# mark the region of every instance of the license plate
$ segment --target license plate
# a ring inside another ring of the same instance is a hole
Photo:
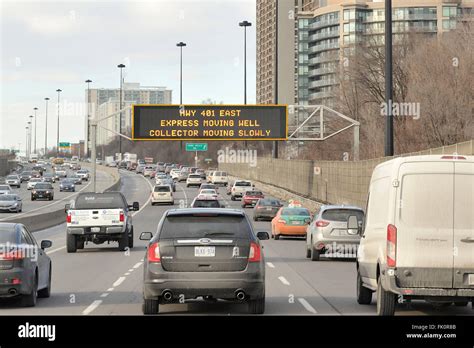
[[[300,222],[298,221],[292,221],[291,224],[294,225],[300,225]]]
[[[347,236],[347,231],[345,230],[340,229],[336,229],[331,232],[331,235],[338,236]]]
[[[266,211],[272,211],[272,208],[266,208]]]
[[[469,274],[468,277],[468,284],[470,285],[474,285],[474,274]]]
[[[204,246],[206,247],[200,246],[196,246],[194,251],[195,257],[214,257],[215,255],[215,247],[213,246]]]
[[[100,227],[92,227],[91,230],[91,232],[96,233],[100,232]]]

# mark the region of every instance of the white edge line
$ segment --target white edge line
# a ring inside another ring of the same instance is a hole
[[[140,262],[136,263],[133,267],[135,269],[139,268],[142,264],[142,262]]]
[[[62,250],[66,248],[66,246],[62,246],[62,247],[57,248],[47,252],[48,256],[49,255],[58,251]]]

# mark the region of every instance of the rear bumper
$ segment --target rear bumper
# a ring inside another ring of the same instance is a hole
[[[0,285],[0,298],[7,298],[17,296],[17,295],[28,294],[31,292],[31,284],[30,280],[26,276],[26,272],[18,268],[14,268],[9,270],[0,270],[0,277],[1,280]],[[12,284],[11,281],[12,278],[20,279],[22,283],[18,284]]]
[[[307,225],[303,225],[301,226],[278,226],[277,230],[275,232],[280,235],[301,236],[306,236],[306,233]]]
[[[172,203],[174,202],[174,198],[152,198],[151,201],[153,203]]]
[[[76,235],[92,235],[103,234],[101,235],[116,234],[125,233],[126,229],[125,225],[121,226],[97,226],[75,227],[67,227],[67,234]],[[91,229],[93,227],[100,227],[100,232],[92,232]]]

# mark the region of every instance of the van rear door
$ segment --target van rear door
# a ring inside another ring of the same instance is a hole
[[[423,161],[402,163],[399,169],[395,226],[397,228],[396,257],[397,276],[400,287],[453,288],[453,234],[454,174],[454,162],[450,161],[443,162],[437,161]]]
[[[467,162],[464,160],[459,160],[455,165],[454,190],[454,288],[474,288],[474,162]]]

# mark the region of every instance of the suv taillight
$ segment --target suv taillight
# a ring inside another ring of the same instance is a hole
[[[124,222],[125,218],[124,212],[120,212],[120,214],[119,218],[120,222]]]
[[[148,261],[151,262],[161,262],[160,255],[159,247],[159,243],[154,243],[150,245],[148,249]]]
[[[387,251],[386,249],[387,257],[387,263],[388,267],[396,267],[396,255],[397,233],[397,229],[395,225],[389,224],[387,227]]]
[[[67,222],[67,223],[71,223],[72,219],[71,213],[69,211],[67,214],[67,220],[66,218]]]
[[[315,223],[316,227],[325,227],[329,225],[329,222],[324,220],[317,220]]]
[[[251,262],[260,262],[261,260],[261,250],[259,246],[259,245],[254,242],[251,242],[250,245],[249,257],[248,261]]]

